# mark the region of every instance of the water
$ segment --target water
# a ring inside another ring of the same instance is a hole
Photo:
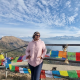
[[[80,41],[78,40],[57,40],[47,39],[43,39],[43,41],[47,44],[80,44]],[[67,51],[70,52],[80,52],[80,46],[68,46]],[[62,46],[54,46],[50,47],[47,47],[53,50],[62,50]]]
[[[42,39],[45,43],[46,44],[80,44],[80,41],[78,40],[58,40],[46,39]],[[68,52],[80,52],[80,46],[69,46],[67,49]],[[52,50],[62,50],[62,46],[47,46],[47,48],[50,48]],[[24,39],[22,40],[28,41],[32,41],[32,39],[28,38],[30,39],[26,38],[28,39]]]

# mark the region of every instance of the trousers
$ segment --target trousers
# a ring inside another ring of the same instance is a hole
[[[35,67],[31,66],[28,62],[28,65],[31,71],[31,80],[39,80],[41,71],[42,69],[43,61],[42,63]]]

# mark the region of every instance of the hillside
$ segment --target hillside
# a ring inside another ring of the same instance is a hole
[[[8,51],[13,49],[18,48],[22,46],[27,45],[29,43],[26,41],[24,41],[16,37],[12,36],[5,36],[1,38],[0,41],[0,53],[3,52]],[[14,55],[10,53],[14,53],[15,56],[15,52],[17,57],[17,54],[25,53],[26,46],[25,48],[24,46],[24,48],[10,52],[7,54]]]

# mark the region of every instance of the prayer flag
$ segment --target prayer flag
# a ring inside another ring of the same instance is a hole
[[[60,73],[60,75],[64,76],[68,76],[68,72],[66,71],[59,71]]]
[[[29,73],[27,68],[23,68],[24,73]]]
[[[69,60],[73,60],[76,61],[76,53],[74,52],[67,52],[68,58]]]
[[[52,71],[54,78],[60,78],[62,77],[54,76],[54,74],[60,75],[60,72],[58,71]]]
[[[46,78],[47,77],[53,78],[52,71],[45,71]]]
[[[80,52],[76,52],[76,61],[80,61]]]
[[[77,72],[74,70],[70,70],[72,71],[67,71],[70,78],[78,78]]]
[[[80,79],[80,70],[76,70],[78,76]]]
[[[12,65],[11,70],[13,73],[15,70],[15,66]]]
[[[59,51],[51,51],[51,53],[50,57],[58,57]]]
[[[13,62],[17,62],[17,61],[19,57],[16,57],[14,61],[13,59]]]
[[[4,58],[3,54],[0,54],[0,60],[4,59]]]
[[[63,51],[59,51],[59,55],[57,56],[61,57],[66,58],[67,52]]]
[[[28,71],[31,75],[31,70],[29,69],[28,70]]]
[[[18,59],[18,60],[22,60],[22,56],[21,55]]]
[[[19,71],[20,73],[24,73],[23,68],[19,67]]]
[[[15,66],[15,71],[19,72],[19,67]]]
[[[45,71],[46,70],[41,70],[40,79],[45,79],[46,78]]]
[[[10,63],[9,65],[9,69],[11,70],[12,69],[12,65]]]

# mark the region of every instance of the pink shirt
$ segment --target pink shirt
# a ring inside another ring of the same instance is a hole
[[[29,64],[35,67],[40,64],[43,60],[44,59],[37,58],[41,56],[43,58],[44,58],[47,51],[45,44],[41,39],[40,39],[36,41],[32,40],[31,43],[30,41],[28,45],[25,53],[26,53],[26,56],[29,56],[30,54],[31,57],[28,61]]]

